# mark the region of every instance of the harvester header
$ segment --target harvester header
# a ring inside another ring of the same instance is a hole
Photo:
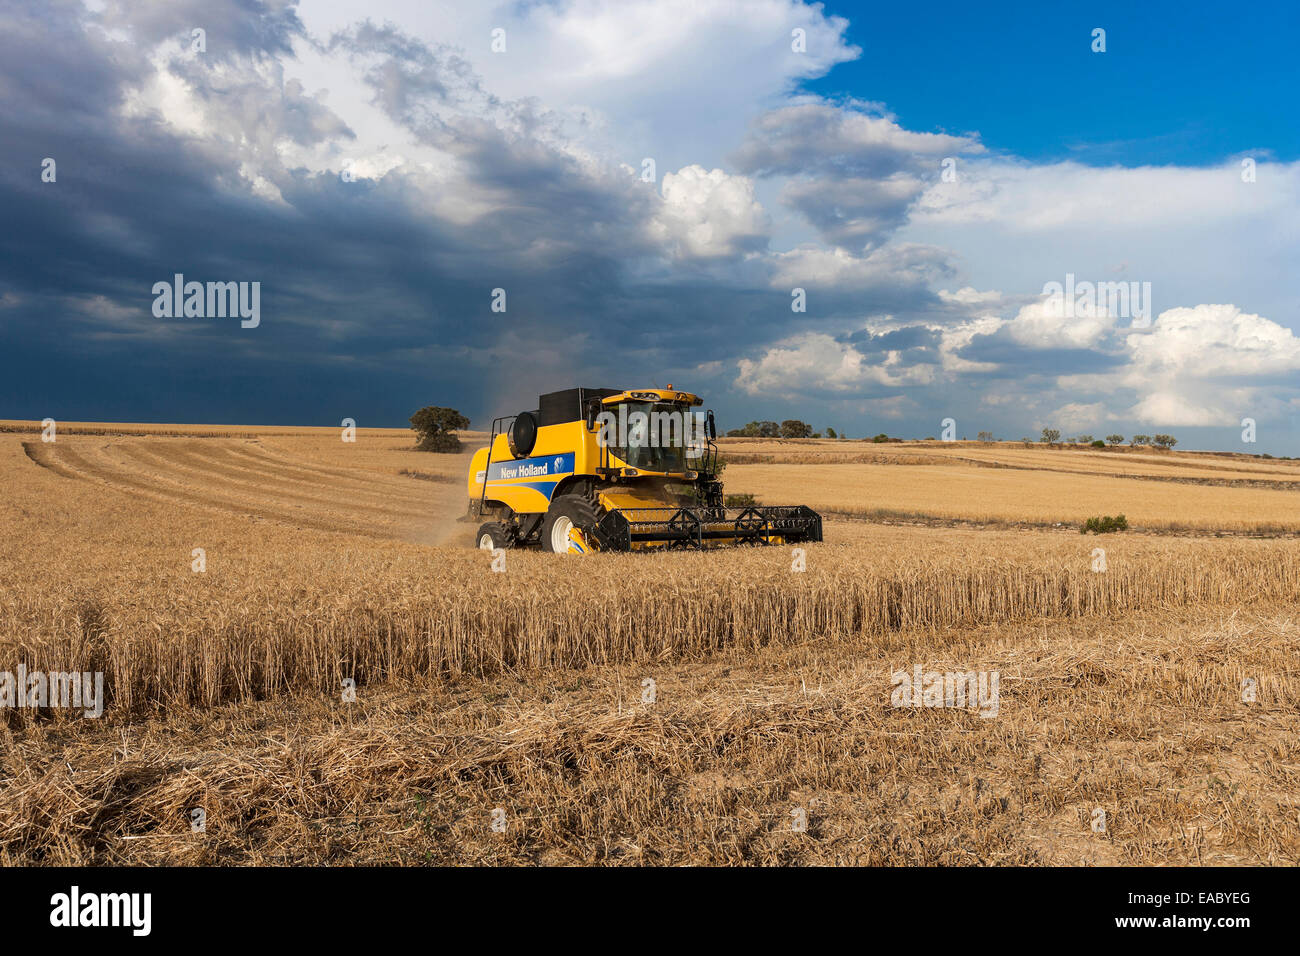
[[[481,549],[539,546],[555,553],[585,554],[594,551],[619,551],[821,541],[821,516],[804,506],[724,507],[713,413],[693,410],[703,404],[701,397],[669,386],[664,389],[573,388],[540,396],[537,409],[494,419],[487,447],[474,452],[468,474],[469,517],[486,519],[475,538]]]

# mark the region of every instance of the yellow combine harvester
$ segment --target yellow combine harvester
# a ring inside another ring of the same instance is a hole
[[[575,388],[540,396],[538,409],[494,420],[488,447],[475,452],[468,472],[469,518],[486,520],[475,537],[480,549],[538,546],[551,552],[584,554],[594,551],[625,551],[655,548],[701,548],[722,544],[774,544],[822,540],[821,516],[805,506],[726,508],[719,479],[714,414],[693,411],[703,400],[669,385],[667,389]]]

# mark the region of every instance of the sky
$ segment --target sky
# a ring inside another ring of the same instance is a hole
[[[1300,127],[1297,6],[1148,3],[809,4],[784,0],[555,0],[546,3],[290,0],[0,0],[0,418],[265,424],[400,426],[421,405],[458,407],[478,428],[570,386],[674,386],[702,394],[725,430],[755,419],[798,418],[848,435],[940,436],[948,419],[955,437],[1173,433],[1182,447],[1300,455]],[[160,307],[177,273],[187,282],[258,284],[257,322],[212,313],[203,295],[188,316]]]

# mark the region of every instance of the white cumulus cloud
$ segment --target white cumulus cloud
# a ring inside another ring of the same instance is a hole
[[[651,235],[657,240],[671,245],[678,256],[701,258],[729,257],[764,248],[770,224],[761,204],[755,199],[752,181],[742,176],[729,175],[720,169],[706,170],[696,164],[677,171],[664,173],[662,187],[663,205],[650,224]]]

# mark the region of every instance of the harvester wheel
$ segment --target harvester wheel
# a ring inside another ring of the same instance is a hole
[[[592,550],[589,534],[599,520],[595,506],[584,497],[570,494],[559,496],[552,500],[542,527],[541,538],[543,549],[555,553],[586,553]]]
[[[510,548],[510,539],[505,526],[497,522],[491,522],[480,525],[476,537],[476,545],[479,549],[491,551],[500,548]]]

